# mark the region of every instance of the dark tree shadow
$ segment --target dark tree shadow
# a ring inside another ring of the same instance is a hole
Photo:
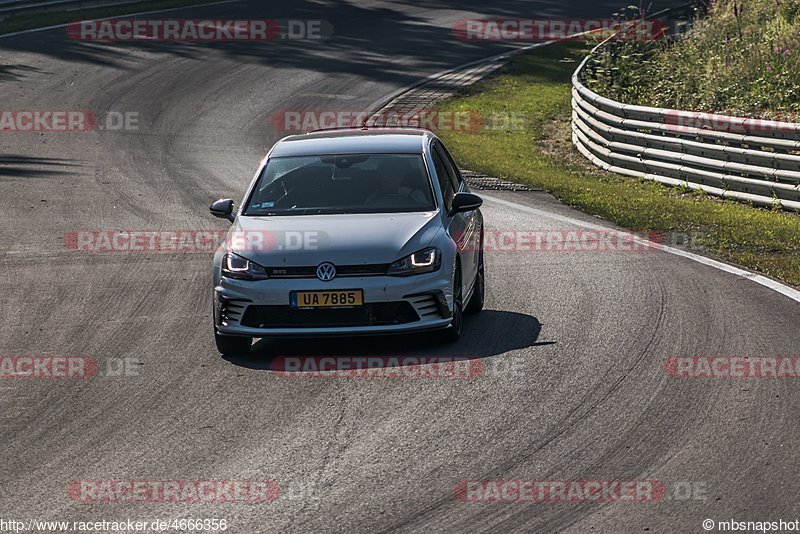
[[[0,81],[9,81],[20,80],[27,77],[28,73],[35,72],[42,72],[41,69],[23,65],[0,65]]]
[[[0,178],[5,177],[40,177],[60,175],[76,174],[71,170],[65,169],[65,167],[76,167],[82,164],[63,159],[8,155],[0,155]]]
[[[415,81],[420,75],[403,67],[398,58],[413,57],[419,68],[440,68],[478,59],[526,44],[458,39],[453,31],[453,22],[445,26],[433,26],[427,16],[413,16],[404,7],[424,8],[428,10],[460,10],[473,13],[475,18],[557,18],[608,18],[621,7],[618,0],[563,2],[552,0],[508,0],[493,2],[482,0],[408,0],[395,2],[391,7],[363,5],[342,0],[330,0],[324,3],[308,0],[290,0],[274,1],[253,0],[240,3],[180,9],[161,14],[145,15],[139,18],[162,19],[166,18],[313,19],[328,21],[333,28],[333,36],[320,40],[274,40],[266,42],[227,42],[205,43],[139,41],[112,43],[83,42],[69,37],[64,27],[29,35],[23,35],[0,39],[0,50],[32,52],[49,55],[63,61],[103,65],[133,71],[143,60],[141,54],[131,55],[129,49],[204,61],[208,60],[208,50],[222,51],[230,60],[245,63],[259,63],[272,68],[313,68],[316,72],[357,74],[368,80],[390,80],[401,85]],[[681,4],[680,0],[661,0],[652,9]],[[17,65],[9,68],[23,71],[29,67]],[[391,33],[392,39],[386,39],[387,31]]]

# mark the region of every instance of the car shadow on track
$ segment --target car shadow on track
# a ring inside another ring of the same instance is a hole
[[[442,342],[438,331],[399,335],[310,338],[288,338],[262,339],[253,345],[249,354],[237,357],[223,357],[231,363],[244,368],[259,370],[274,370],[273,361],[285,357],[338,357],[342,358],[361,357],[373,357],[384,358],[387,366],[396,365],[394,358],[407,358],[413,362],[413,358],[437,358],[459,360],[467,360],[497,356],[510,351],[554,343],[538,341],[541,330],[541,324],[536,317],[522,313],[492,310],[485,310],[478,315],[466,315],[461,338],[457,343]]]

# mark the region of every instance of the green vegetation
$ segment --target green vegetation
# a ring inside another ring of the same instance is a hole
[[[79,19],[92,19],[110,17],[135,12],[166,9],[205,3],[210,0],[151,0],[117,6],[73,11],[64,11],[16,16],[0,21],[0,35],[30,29],[70,23]]]
[[[672,44],[666,43],[621,41],[603,49],[590,63],[587,83],[593,90],[610,98],[628,103],[667,108],[713,112],[778,119],[800,110],[800,0],[714,0],[707,16],[699,19],[687,37]]]
[[[566,203],[635,231],[654,231],[666,234],[666,242],[671,242],[670,234],[691,233],[694,244],[707,253],[800,286],[800,215],[756,208],[741,203],[726,201],[644,180],[639,180],[607,173],[591,165],[572,147],[570,124],[570,77],[587,50],[585,44],[563,43],[540,48],[515,58],[501,75],[472,86],[466,94],[441,103],[438,110],[478,112],[488,119],[499,116],[526,117],[523,121],[487,121],[491,124],[510,123],[504,128],[487,128],[477,131],[447,131],[440,134],[464,168],[545,188]]]

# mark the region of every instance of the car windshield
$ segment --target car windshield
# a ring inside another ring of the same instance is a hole
[[[261,173],[243,214],[248,216],[359,213],[386,213],[431,211],[435,209],[430,179],[423,162],[422,156],[418,154],[351,154],[343,155],[303,156],[271,158]]]

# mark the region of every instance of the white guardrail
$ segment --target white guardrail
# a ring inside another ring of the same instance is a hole
[[[780,206],[785,209],[800,210],[800,124],[628,105],[604,98],[586,87],[581,81],[583,69],[594,53],[608,42],[603,42],[586,57],[572,76],[572,139],[577,149],[597,166],[614,173],[653,180],[666,184],[700,190],[719,197],[748,201],[761,206]]]

